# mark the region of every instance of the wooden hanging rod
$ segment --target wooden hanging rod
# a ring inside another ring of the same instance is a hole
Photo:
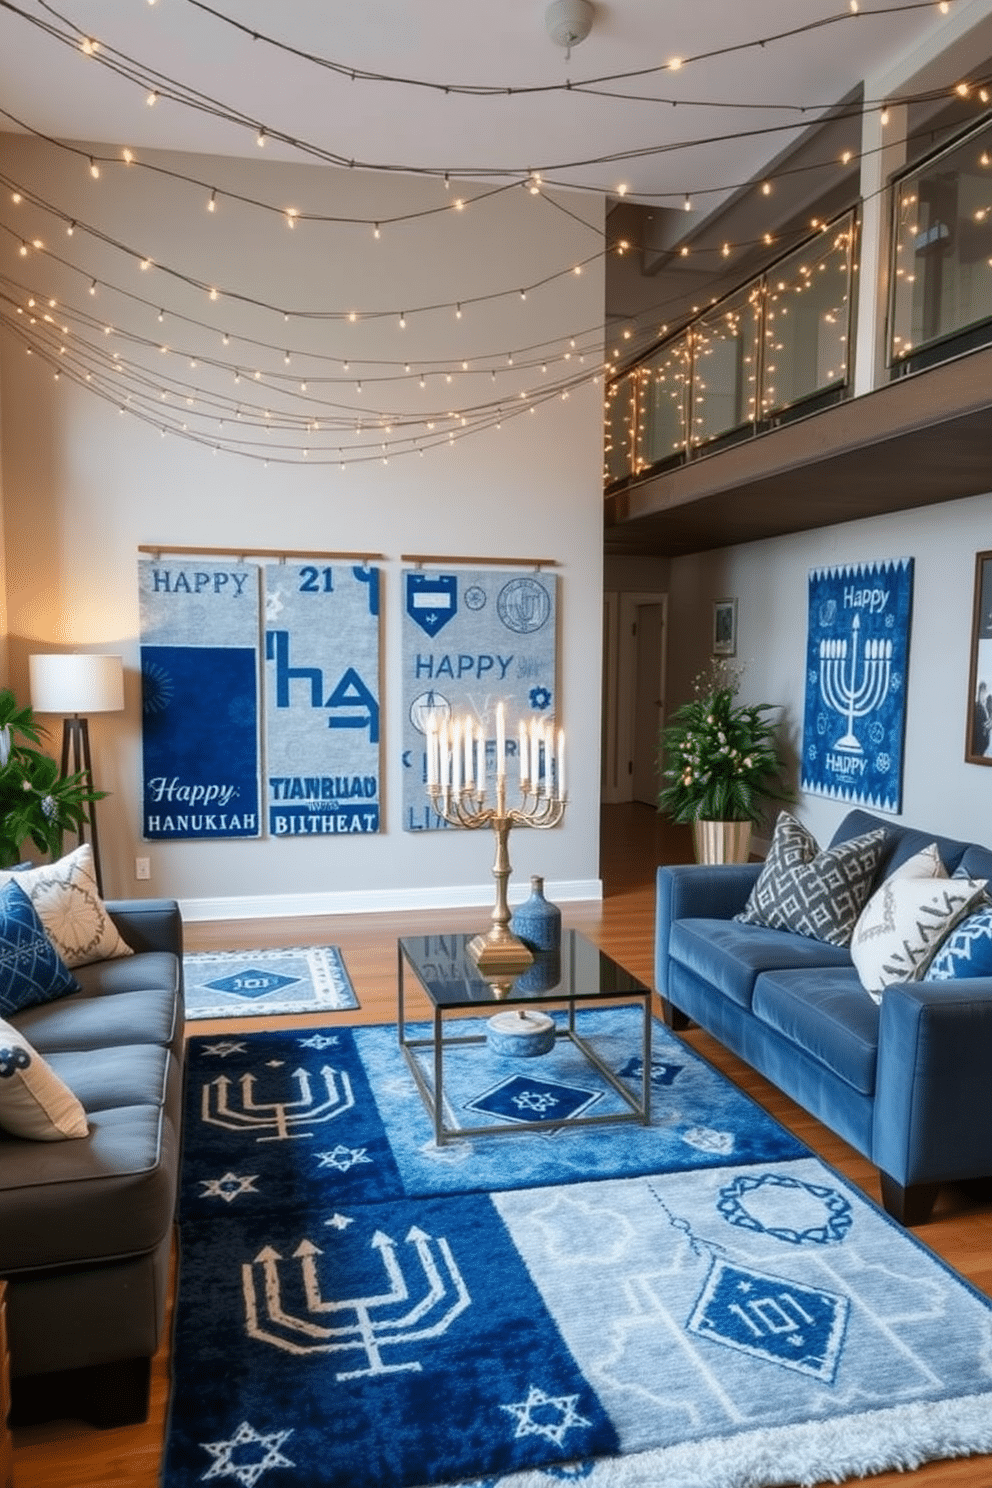
[[[165,544],[138,544],[138,551],[156,556],[173,555],[208,557],[232,557],[244,560],[248,558],[270,558],[284,561],[297,558],[309,559],[360,560],[383,559],[382,553],[364,552],[329,551],[294,549],[287,550],[185,546],[176,546]]]
[[[558,560],[542,558],[478,557],[441,555],[401,554],[401,562],[440,567],[455,565],[471,565],[477,567],[505,566],[538,569],[556,567]]]

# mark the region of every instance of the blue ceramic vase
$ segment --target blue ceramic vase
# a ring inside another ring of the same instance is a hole
[[[561,941],[562,916],[560,909],[547,901],[544,895],[543,878],[539,876],[531,876],[531,896],[514,910],[510,923],[511,932],[533,952],[549,952],[559,950]]]

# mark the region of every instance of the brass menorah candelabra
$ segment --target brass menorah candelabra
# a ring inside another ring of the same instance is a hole
[[[469,949],[483,975],[494,979],[517,977],[534,962],[530,950],[511,932],[508,887],[510,877],[509,834],[514,825],[545,829],[559,825],[565,810],[563,731],[558,731],[556,755],[548,725],[520,726],[519,745],[520,805],[508,807],[504,713],[501,704],[497,713],[495,803],[486,805],[487,776],[484,739],[469,719],[449,727],[448,721],[429,721],[427,737],[427,792],[436,813],[449,824],[471,830],[492,827],[497,848],[492,870],[497,892],[490,931],[471,940]]]

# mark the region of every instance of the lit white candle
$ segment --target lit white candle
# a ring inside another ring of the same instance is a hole
[[[500,702],[497,707],[496,724],[496,753],[497,779],[505,778],[505,719],[503,702]]]
[[[558,730],[557,769],[557,795],[559,799],[565,799],[565,737],[563,728]]]
[[[439,773],[437,717],[432,713],[428,721],[426,739],[427,769],[427,785],[436,787],[438,783]]]
[[[520,787],[522,791],[527,789],[529,780],[527,731],[525,722],[521,718],[518,729],[518,754]]]
[[[452,788],[453,794],[460,794],[462,785],[461,722],[455,720],[452,727],[451,757],[452,781]]]
[[[476,732],[477,770],[476,774],[477,788],[480,797],[485,793],[486,785],[486,739],[481,724]]]
[[[539,789],[540,765],[539,734],[539,723],[537,719],[532,719],[530,726],[529,766],[530,787],[536,794]]]
[[[468,791],[474,791],[475,784],[474,761],[474,733],[470,717],[466,717],[464,724],[463,738],[464,754],[465,786]]]
[[[449,737],[449,725],[447,717],[443,717],[441,725],[438,745],[439,753],[439,782],[446,795],[450,787],[450,760]]]

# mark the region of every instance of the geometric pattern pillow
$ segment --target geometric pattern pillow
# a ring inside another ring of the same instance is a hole
[[[863,986],[880,1003],[882,990],[889,985],[920,980],[928,971],[928,966],[944,938],[983,898],[987,881],[951,878],[937,879],[914,879],[895,875],[884,881],[860,916],[851,944],[851,955]]]
[[[967,978],[992,976],[992,905],[986,904],[961,920],[942,941],[926,971],[926,980],[955,980]]]
[[[0,888],[0,1014],[11,1014],[25,1008],[57,998],[78,989],[79,985],[54,948],[30,899],[18,885],[12,882]]]
[[[88,1134],[88,1124],[82,1104],[33,1048],[19,1031],[0,1018],[0,1127],[13,1135],[34,1140],[50,1141],[84,1137]]]
[[[841,947],[849,944],[857,919],[868,897],[888,833],[884,827],[821,851],[809,831],[789,813],[781,812],[777,820],[771,848],[744,909],[734,917],[741,922],[788,930]]]
[[[83,843],[73,852],[54,863],[23,871],[0,871],[0,884],[14,880],[22,887],[34,905],[49,937],[67,966],[74,967],[98,960],[111,959],[133,954],[132,950],[121,937],[107,911],[96,885],[91,844]]]

